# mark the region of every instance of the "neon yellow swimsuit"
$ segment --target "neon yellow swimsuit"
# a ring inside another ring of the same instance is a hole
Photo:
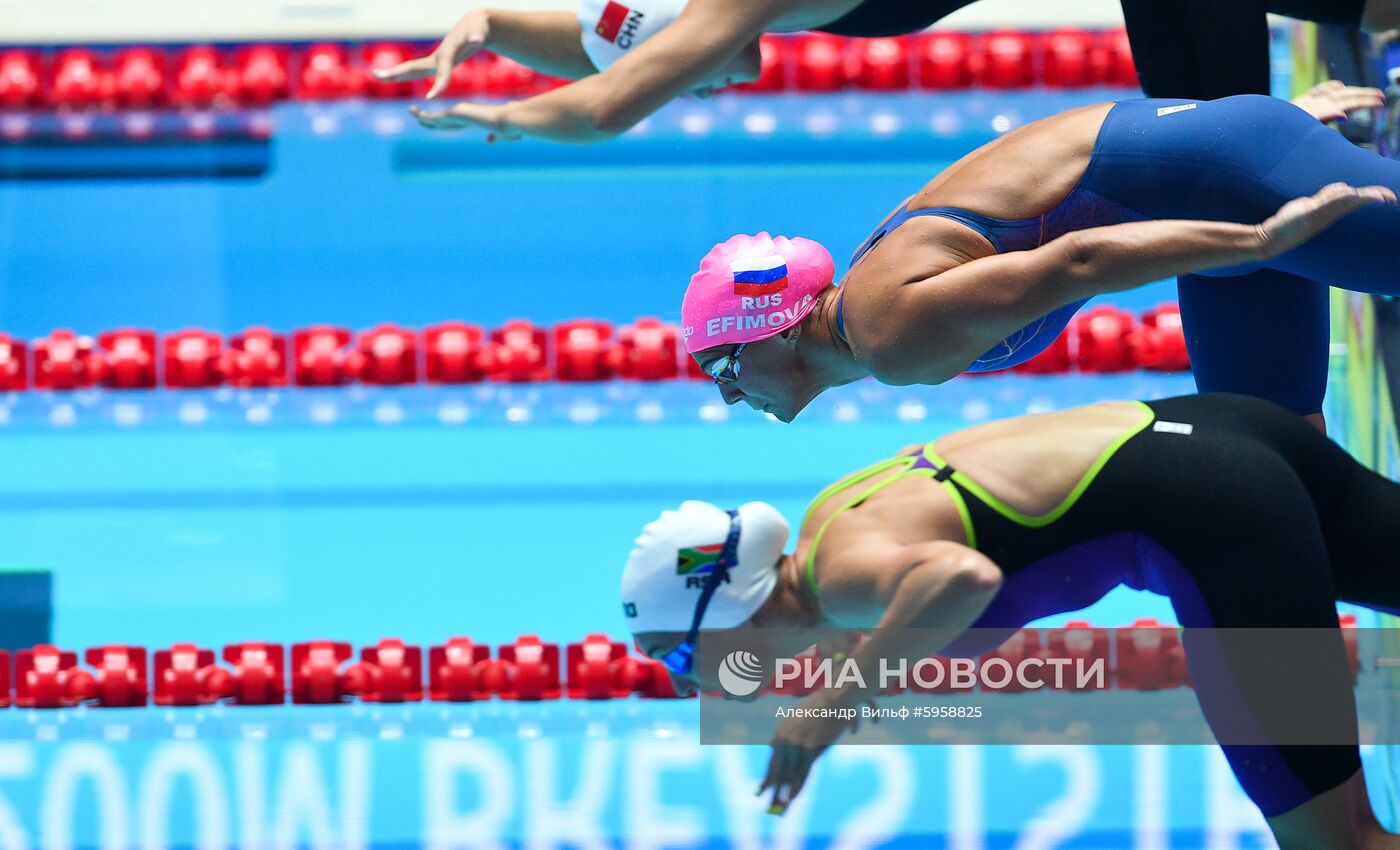
[[[805,568],[808,583],[814,593],[819,593],[814,570],[817,550],[827,530],[836,518],[894,482],[912,475],[918,475],[934,479],[949,493],[961,519],[969,548],[978,549],[977,525],[995,525],[988,519],[997,516],[1023,529],[1042,529],[1061,519],[1078,501],[1113,455],[1129,440],[1150,425],[1156,414],[1143,402],[1134,402],[1140,410],[1140,419],[1107,445],[1063,500],[1048,513],[1037,516],[1026,515],[1007,504],[962,472],[954,469],[934,451],[934,442],[925,443],[921,451],[888,459],[847,476],[826,488],[816,497],[804,516],[804,526],[815,509],[837,492],[899,466],[896,473],[856,493],[822,522],[807,553]],[[978,523],[974,524],[974,513],[982,515]]]

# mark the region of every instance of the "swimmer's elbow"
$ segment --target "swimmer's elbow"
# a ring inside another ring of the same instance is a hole
[[[1003,574],[999,566],[984,554],[973,548],[948,540],[940,540],[923,544],[921,562],[934,568],[941,577],[944,585],[960,591],[979,592],[994,592],[1000,588],[1003,580]]]
[[[609,141],[621,135],[629,127],[616,124],[608,117],[588,112],[576,118],[563,140],[569,142],[577,144],[595,144]]]
[[[604,141],[613,139],[628,131],[640,121],[640,117],[634,114],[635,110],[630,109],[622,105],[603,104],[590,109],[587,117],[588,129],[594,141]]]
[[[1001,569],[981,552],[949,541],[938,541],[925,545],[919,565],[915,570],[924,600],[926,615],[940,621],[956,610],[981,609],[1000,591],[1004,578]]]
[[[956,559],[949,569],[948,586],[962,595],[982,597],[994,596],[1000,589],[1004,580],[1004,575],[997,565],[978,553],[969,550],[966,554]]]

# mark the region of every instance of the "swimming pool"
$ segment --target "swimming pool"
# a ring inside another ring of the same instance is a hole
[[[625,633],[616,604],[617,570],[641,524],[682,499],[769,500],[793,518],[826,482],[902,446],[979,420],[1105,399],[1189,392],[1189,377],[1133,373],[1116,377],[970,377],[942,387],[896,389],[860,384],[826,396],[791,427],[721,405],[712,388],[698,383],[30,393],[0,399],[3,566],[53,572],[54,642],[67,647],[333,638],[364,646],[389,635],[423,646],[460,634],[497,645],[526,632],[563,643],[592,632]],[[1024,96],[731,98],[673,106],[618,144],[599,148],[489,147],[419,134],[396,105],[279,106],[253,177],[35,180],[0,184],[0,308],[6,330],[32,338],[57,327],[204,327],[229,334],[250,325],[428,323],[457,317],[492,325],[517,314],[543,323],[585,315],[616,321],[677,315],[679,288],[708,246],[733,232],[763,229],[820,238],[841,258],[898,202],[954,156],[1025,120],[1119,92],[1036,93]],[[839,748],[786,819],[767,818],[754,798],[762,749],[695,746],[694,703],[630,701],[36,711],[0,709],[0,841],[7,846],[391,847],[936,846],[1266,846],[1266,832],[1212,748]],[[1088,614],[1104,626],[1171,616],[1165,601],[1121,590]],[[1172,298],[1160,285],[1118,301],[1136,310]]]

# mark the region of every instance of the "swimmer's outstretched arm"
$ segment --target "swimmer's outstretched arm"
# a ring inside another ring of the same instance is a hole
[[[834,556],[821,579],[823,607],[833,616],[853,622],[873,622],[872,635],[849,655],[861,670],[880,670],[880,659],[904,659],[911,664],[938,653],[975,622],[1000,590],[1002,571],[981,552],[947,540],[905,546],[878,537],[865,540]],[[803,787],[814,760],[840,735],[850,721],[813,716],[790,716],[778,725],[768,771],[758,793],[772,788],[771,812],[780,814]],[[849,686],[821,691],[804,700],[804,707],[849,708],[877,695]]]
[[[484,48],[508,57],[539,72],[569,79],[577,79],[597,72],[582,46],[578,16],[566,11],[526,12],[496,9],[477,9],[469,12],[460,19],[432,52],[425,56],[373,72],[377,79],[394,82],[433,77],[434,81],[426,96],[431,99],[439,95],[449,83],[453,67]]]
[[[1395,203],[1395,193],[1386,187],[1333,184],[1313,195],[1291,201],[1260,225],[1188,220],[1157,220],[1095,227],[1069,233],[1038,248],[980,258],[927,277],[912,279],[891,272],[899,263],[872,266],[868,281],[845,286],[845,326],[853,352],[874,377],[887,384],[941,383],[959,373],[991,345],[1055,309],[1095,295],[1125,290],[1184,274],[1266,260],[1299,246],[1353,211],[1372,203]]]
[[[422,125],[434,129],[463,129],[477,126],[504,140],[528,136],[555,141],[581,143],[604,141],[619,135],[669,101],[686,92],[718,81],[714,77],[745,50],[754,49],[766,25],[784,10],[780,0],[692,0],[675,20],[605,70],[541,95],[504,104],[459,103],[442,110],[411,109]]]

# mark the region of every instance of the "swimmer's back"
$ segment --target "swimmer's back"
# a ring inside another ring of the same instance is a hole
[[[938,455],[1008,505],[1029,516],[1043,516],[1060,504],[1110,444],[1142,422],[1145,412],[1140,403],[1114,401],[990,422],[946,435],[933,444]]]
[[[1045,515],[1060,504],[1110,445],[1141,423],[1146,411],[1140,403],[1114,401],[981,424],[946,435],[933,443],[934,453],[1016,511],[1031,516]],[[928,476],[907,474],[904,464],[882,468],[872,474],[856,473],[828,488],[809,509],[799,534],[798,555],[804,558],[819,529],[833,517],[826,538],[871,522],[894,528],[911,543],[942,538],[965,544],[962,519],[952,499],[940,484]],[[850,504],[859,494],[874,490],[855,510]],[[915,453],[922,446],[909,446],[900,455]]]
[[[1099,130],[1113,103],[1102,103],[1071,110],[1022,126],[971,152],[943,170],[908,201],[911,211],[931,207],[957,207],[999,219],[1027,219],[1049,212],[1067,196],[1083,174],[1091,158]]]

